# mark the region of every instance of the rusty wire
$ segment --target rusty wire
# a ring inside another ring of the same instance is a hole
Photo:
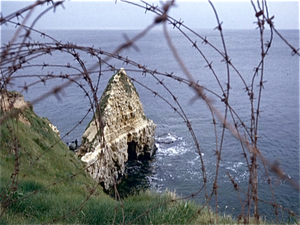
[[[1,93],[9,89],[13,79],[28,77],[38,78],[34,83],[24,84],[21,88],[24,93],[39,83],[44,83],[52,79],[61,79],[65,82],[53,88],[46,93],[37,97],[30,103],[35,104],[53,95],[58,99],[63,99],[62,93],[65,88],[73,84],[77,85],[85,94],[88,98],[90,106],[85,116],[68,132],[63,136],[68,136],[78,125],[82,123],[89,113],[97,114],[98,118],[97,128],[102,131],[103,125],[99,108],[99,99],[97,95],[102,74],[118,71],[109,61],[116,60],[136,68],[127,70],[144,75],[149,74],[169,95],[172,101],[136,78],[130,77],[132,81],[144,88],[154,95],[161,99],[178,114],[185,123],[192,137],[199,154],[203,185],[196,192],[184,197],[170,200],[148,209],[134,220],[129,222],[129,225],[141,217],[160,205],[191,198],[202,193],[205,199],[195,216],[199,215],[204,207],[209,204],[213,196],[215,197],[215,212],[218,213],[218,187],[219,167],[221,159],[225,132],[229,132],[240,142],[249,172],[249,184],[247,190],[242,190],[229,173],[227,175],[237,193],[241,208],[240,218],[249,223],[251,206],[255,209],[254,216],[259,224],[258,203],[273,205],[278,223],[277,209],[283,209],[293,216],[300,217],[289,209],[283,207],[276,202],[272,185],[270,181],[269,183],[273,198],[270,202],[257,197],[257,173],[258,159],[260,159],[269,180],[269,170],[282,179],[287,178],[281,168],[265,159],[257,146],[259,125],[260,103],[263,96],[264,72],[264,61],[271,46],[274,33],[278,35],[292,50],[292,55],[299,55],[299,50],[293,47],[274,26],[273,19],[269,14],[266,0],[256,4],[251,1],[254,10],[261,39],[261,59],[254,72],[249,86],[243,76],[233,64],[227,52],[226,43],[223,33],[222,24],[219,20],[217,10],[211,1],[209,1],[217,21],[216,30],[219,31],[223,49],[219,49],[212,44],[207,37],[202,36],[184,24],[182,20],[177,20],[169,16],[169,9],[174,7],[174,1],[166,2],[162,7],[151,5],[144,1],[138,3],[127,1],[121,1],[155,14],[155,19],[143,30],[131,39],[127,39],[117,47],[115,51],[109,52],[91,47],[85,47],[70,43],[61,43],[54,38],[33,28],[35,24],[43,15],[59,6],[63,6],[64,1],[55,2],[47,0],[37,2],[8,16],[1,16],[1,25],[8,23],[15,24],[17,28],[11,42],[1,48],[1,59],[0,63],[1,73],[0,83],[1,87]],[[200,143],[190,120],[171,89],[163,78],[167,78],[185,84],[187,88],[191,88],[196,94],[195,98],[204,101],[211,113],[215,133],[216,147],[216,167],[213,186],[210,191],[207,186],[207,173],[201,150]],[[156,26],[163,23],[163,32],[168,45],[186,77],[181,77],[173,73],[163,72],[156,69],[148,69],[147,66],[122,56],[121,52],[129,48],[136,48],[135,43]],[[170,40],[168,29],[169,24],[176,29],[190,42],[192,46],[206,62],[206,66],[212,74],[220,88],[220,93],[203,86],[196,81],[193,75],[185,65],[178,51]],[[25,110],[27,105],[17,111],[13,110],[6,112],[0,119],[0,125],[7,125],[14,142],[13,151],[16,157],[14,170],[10,180],[4,190],[15,191],[38,160],[58,143],[53,143],[50,148],[46,150],[32,162],[31,168],[20,177],[18,151],[18,127],[11,126],[6,122],[10,118],[16,118],[19,112]],[[230,103],[230,82],[232,78],[229,68],[232,68],[242,82],[251,106],[251,124],[248,128]],[[225,89],[221,83],[212,63],[207,58],[197,43],[186,32],[192,32],[214,51],[218,53],[226,64],[227,81]],[[49,64],[45,62],[38,64],[29,64],[33,60],[46,55],[50,55],[56,51],[70,56],[79,64],[73,65],[66,63]],[[25,69],[38,68],[42,69],[46,67],[51,68],[66,69],[73,72],[63,73],[17,75],[18,71]],[[82,204],[60,218],[53,218],[52,222],[64,220],[81,210],[99,185],[95,183],[91,191]],[[52,3],[47,9],[39,14],[31,25],[27,27],[26,22],[35,6]],[[40,191],[48,188],[73,177],[87,169],[83,168],[77,172],[63,179],[58,180],[39,190],[22,198],[28,198]],[[114,185],[116,206],[113,224],[117,213],[117,201],[121,204],[123,219],[122,224],[125,224],[125,213],[116,185]],[[3,197],[1,201],[2,209],[0,216],[1,217],[9,205],[17,201],[8,197]],[[87,67],[85,62],[80,55],[84,53],[98,60],[92,67]],[[48,42],[36,42],[30,40],[32,33],[36,33],[48,40]],[[216,119],[223,125],[220,144],[217,136]],[[225,109],[223,113],[218,110],[214,103],[215,98],[224,103]],[[264,38],[265,25],[270,27],[271,33],[266,46]],[[288,179],[292,186],[299,192],[299,185],[296,180]],[[22,17],[25,12],[29,12],[22,22],[15,22],[14,18]],[[16,41],[21,31],[26,31],[20,43]],[[258,84],[258,99],[254,100],[254,88]],[[92,82],[98,73],[96,85]],[[230,124],[228,116],[235,122]],[[0,195],[5,196],[7,192],[3,191]],[[188,218],[187,223],[191,221],[194,217]],[[83,79],[88,88],[81,83]],[[240,194],[240,192],[244,193],[244,200]],[[241,130],[236,124],[241,123]],[[102,132],[98,138],[103,138]],[[206,96],[208,92],[212,97]]]

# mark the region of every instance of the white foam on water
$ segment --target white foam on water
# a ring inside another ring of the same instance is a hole
[[[233,162],[230,164],[232,164],[231,166],[227,166],[226,169],[226,170],[230,170],[230,174],[234,176],[234,180],[238,182],[245,181],[243,180],[248,179],[249,175],[249,172],[246,166],[243,172],[241,169],[242,169],[241,167],[246,163],[240,162]],[[228,175],[224,175],[225,178]]]
[[[157,152],[157,156],[176,156],[184,154],[188,151],[189,151],[190,147],[186,142],[187,141],[183,141],[183,138],[171,133],[166,133],[155,138],[156,140],[156,147],[158,148]]]
[[[157,143],[160,144],[160,143],[163,144],[170,144],[175,142],[179,140],[181,140],[183,139],[174,134],[168,133],[166,134],[164,134],[159,136],[155,138]]]
[[[182,153],[184,153],[184,149],[178,146],[173,146],[175,147],[171,147],[164,150],[164,153],[167,155],[171,155],[173,156],[178,155]]]

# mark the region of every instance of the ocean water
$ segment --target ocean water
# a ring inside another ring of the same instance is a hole
[[[266,159],[280,164],[288,178],[283,180],[268,170],[277,203],[291,209],[299,214],[299,193],[287,182],[292,178],[299,184],[299,57],[292,55],[290,49],[275,35],[272,44],[265,61],[264,79],[261,102],[261,113],[259,119],[259,136],[258,147]],[[200,157],[197,151],[195,143],[183,119],[164,101],[150,92],[138,83],[134,83],[139,93],[147,117],[151,119],[157,124],[156,135],[156,145],[158,149],[155,157],[152,161],[128,163],[127,176],[119,187],[125,194],[134,188],[140,189],[149,188],[159,192],[170,190],[175,191],[180,196],[187,196],[198,191],[203,185]],[[195,92],[187,85],[164,76],[157,75],[178,100],[192,126],[200,146],[208,180],[207,186],[209,195],[216,175],[216,156],[214,155],[216,147],[216,138],[211,113],[204,101],[200,99],[194,100]],[[64,89],[60,100],[53,95],[33,106],[38,115],[49,118],[52,123],[58,127],[66,143],[80,138],[93,115],[91,113],[78,125],[89,109],[90,103],[84,92],[75,84]],[[249,182],[249,173],[240,143],[226,130],[223,143],[222,154],[218,176],[218,207],[221,212],[226,212],[236,216],[240,214],[240,203],[238,195],[226,174],[228,171],[242,189],[247,190]],[[135,44],[137,50],[131,48],[119,54],[151,69],[186,78],[169,48],[161,30],[153,30]],[[255,69],[260,62],[260,51],[259,32],[255,30],[224,30],[227,51],[232,63],[243,77],[247,85],[251,84]],[[124,34],[131,38],[139,31],[127,30],[45,30],[44,32],[62,42],[92,47],[106,51],[114,51],[124,40]],[[198,83],[221,96],[222,94],[218,83],[200,54],[184,36],[174,30],[170,30],[171,39],[186,66]],[[43,62],[50,64],[76,65],[74,59],[69,55],[54,51],[51,55],[43,56],[32,61],[30,66],[14,74],[12,85],[8,88],[19,91],[24,84],[30,84],[39,79],[26,75],[31,74],[37,75],[75,73],[75,70],[65,70],[56,66],[40,67]],[[237,73],[230,69],[230,92],[229,103],[246,125],[250,127],[251,109],[249,98]],[[169,102],[177,108],[179,107],[165,88],[149,74],[143,74],[134,67],[111,58],[107,63],[117,68],[125,68],[127,74],[163,96]],[[203,52],[213,67],[223,88],[226,89],[227,75],[226,66],[219,54],[208,45],[202,44],[199,38],[189,34]],[[25,99],[31,101],[64,81],[57,78],[48,80],[45,84],[39,83],[30,87],[27,92],[23,92]],[[258,174],[259,188],[258,192],[259,198],[268,201],[272,200],[268,178],[261,161],[259,159]],[[223,52],[220,36],[216,30],[199,30],[198,32]],[[104,63],[101,68],[102,74],[99,84],[98,97],[100,98],[109,78],[115,73]],[[299,30],[282,30],[281,34],[294,46],[299,49]],[[273,207],[260,202],[260,216],[275,219]],[[213,104],[224,114],[224,104],[207,90],[207,96],[213,100]],[[89,55],[79,52],[88,69],[98,61]],[[6,44],[11,36],[12,31],[3,30],[1,42]],[[203,191],[193,199],[201,204],[206,200]],[[218,147],[220,145],[222,126],[217,120]],[[257,100],[259,77],[254,77],[255,96]],[[36,35],[33,40],[49,42],[49,39]],[[98,80],[98,73],[90,74],[95,85]],[[280,211],[280,217],[286,217],[289,213]],[[270,35],[266,31],[265,43]],[[216,207],[214,198],[210,206]],[[87,89],[88,85],[81,81]],[[245,196],[241,194],[243,201]]]

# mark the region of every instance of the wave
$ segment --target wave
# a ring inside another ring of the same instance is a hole
[[[161,135],[155,138],[157,144],[171,144],[177,141],[183,139],[174,134],[168,133],[165,134]]]

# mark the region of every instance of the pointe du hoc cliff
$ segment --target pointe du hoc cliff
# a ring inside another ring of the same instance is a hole
[[[99,102],[99,106],[100,110],[97,111],[92,120],[87,127],[82,137],[81,145],[77,153],[86,164],[87,169],[91,176],[104,186],[106,190],[115,183],[124,174],[126,162],[131,159],[151,159],[156,150],[154,137],[156,125],[144,115],[143,107],[138,94],[134,86],[127,75],[124,69],[120,69],[109,81],[107,86],[102,95]]]

